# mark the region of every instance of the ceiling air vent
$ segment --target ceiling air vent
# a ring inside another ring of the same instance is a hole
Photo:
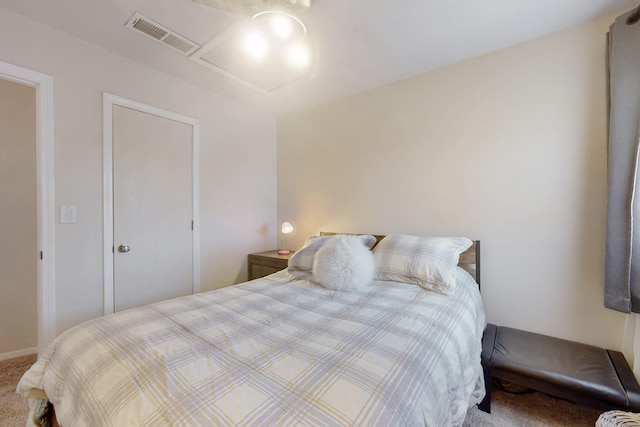
[[[139,13],[135,13],[129,21],[127,22],[126,27],[137,31],[163,44],[181,52],[186,55],[188,55],[198,49],[199,45],[179,34],[144,16]]]

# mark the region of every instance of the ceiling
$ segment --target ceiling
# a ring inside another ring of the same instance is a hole
[[[460,61],[559,31],[608,14],[630,10],[638,5],[638,0],[443,0],[319,0],[302,17],[312,36],[316,51],[316,63],[311,77],[266,94],[251,88],[197,63],[186,56],[124,26],[137,12],[203,46],[248,17],[223,12],[189,0],[0,0],[0,6],[26,16],[119,54],[196,84],[226,97],[280,116],[288,114],[388,84]]]

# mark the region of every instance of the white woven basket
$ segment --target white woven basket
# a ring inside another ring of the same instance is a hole
[[[640,427],[640,414],[622,411],[608,411],[601,414],[596,422],[596,427]]]

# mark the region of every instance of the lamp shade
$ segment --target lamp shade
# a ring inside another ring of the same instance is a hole
[[[282,223],[281,230],[283,234],[288,234],[292,232],[293,231],[293,227],[289,222],[285,221]]]

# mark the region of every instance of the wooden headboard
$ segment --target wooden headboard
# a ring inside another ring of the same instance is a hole
[[[474,240],[472,246],[460,255],[458,266],[459,266],[469,273],[475,280],[479,287],[480,285],[480,240]],[[356,234],[354,233],[345,233],[327,232],[321,231],[320,236],[330,236],[338,234]],[[385,236],[383,235],[373,235],[376,239],[376,246]]]

